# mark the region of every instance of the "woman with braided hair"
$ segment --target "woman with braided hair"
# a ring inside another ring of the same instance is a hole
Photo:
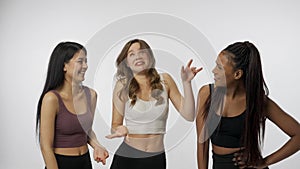
[[[198,141],[197,147],[198,161],[198,169],[208,169],[208,153],[210,140],[212,144],[213,160],[213,169],[257,168],[261,169],[265,168],[284,159],[297,152],[300,147],[300,126],[297,121],[283,110],[272,100],[268,96],[268,89],[265,83],[263,76],[260,55],[258,49],[251,42],[237,42],[230,45],[220,52],[216,61],[216,65],[213,71],[215,83],[204,86],[198,92],[197,116],[196,120]],[[266,157],[262,157],[261,150],[261,144],[263,141],[266,119],[268,119],[278,126],[281,130],[287,134],[290,138],[281,148]]]

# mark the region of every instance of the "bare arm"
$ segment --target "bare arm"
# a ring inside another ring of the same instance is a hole
[[[173,79],[170,75],[166,73],[164,74],[164,78],[169,88],[169,95],[170,99],[178,112],[180,113],[182,117],[189,121],[194,121],[195,117],[195,102],[192,88],[191,81],[195,76],[198,72],[202,70],[202,68],[198,69],[196,69],[196,67],[189,68],[192,62],[192,60],[190,60],[186,67],[181,69],[181,75],[183,86],[183,88],[184,98],[179,91],[177,86]]]
[[[53,143],[54,137],[55,123],[55,119],[56,113],[58,110],[58,101],[56,95],[51,92],[47,92],[49,93],[46,93],[43,99],[41,109],[40,130],[40,145],[45,164],[47,168],[48,169],[58,169],[58,167],[56,159],[54,154]]]
[[[89,133],[89,138],[88,143],[94,150],[93,156],[95,161],[100,162],[104,165],[106,164],[106,157],[107,159],[109,155],[107,151],[99,142],[96,136],[96,135],[93,130],[90,130]],[[95,112],[95,111],[97,100],[97,94],[94,90],[90,89],[91,93],[91,108],[93,115]]]
[[[111,130],[111,134],[107,136],[106,137],[110,139],[117,137],[121,137],[126,136],[128,132],[127,127],[123,125],[124,114],[125,108],[125,97],[121,99],[119,96],[120,93],[123,87],[123,86],[119,80],[116,84],[116,85],[113,92],[113,98],[112,103],[113,101],[112,110],[112,117]]]
[[[196,120],[197,140],[197,155],[198,169],[208,169],[209,155],[208,157],[209,151],[209,139],[205,137],[203,128],[205,124],[204,116],[203,116],[205,100],[208,98],[209,94],[209,88],[207,84],[206,86],[204,86],[199,90],[197,100],[197,115]]]
[[[265,161],[267,165],[270,165],[278,162],[290,156],[300,150],[300,126],[298,122],[293,118],[281,109],[275,102],[268,98],[267,105],[267,118],[269,119],[278,126],[281,130],[287,134],[290,138],[283,146],[273,153],[266,157],[265,156]]]

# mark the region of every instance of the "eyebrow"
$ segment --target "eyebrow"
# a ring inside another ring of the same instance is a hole
[[[78,57],[77,60],[83,60],[87,59],[87,57]]]
[[[217,59],[215,62],[218,66],[224,66],[222,62],[219,62],[219,64]]]

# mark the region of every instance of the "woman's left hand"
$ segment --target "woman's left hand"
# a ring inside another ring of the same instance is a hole
[[[240,152],[234,153],[234,158],[232,160],[234,161],[235,165],[237,165],[240,169],[249,168],[263,169],[267,167],[268,167],[268,166],[264,159],[262,159],[256,162],[256,164],[247,164],[244,159],[246,158],[243,157],[243,153],[241,150]]]
[[[191,65],[193,61],[192,58],[188,63],[186,67],[184,68],[182,65],[181,72],[181,77],[183,82],[189,82],[195,77],[197,73],[203,69],[202,67],[197,69],[196,67],[191,67]]]
[[[109,156],[109,154],[107,150],[103,147],[99,146],[97,146],[94,148],[94,152],[93,155],[94,159],[97,163],[102,162],[103,166],[104,165],[106,164],[106,160]]]

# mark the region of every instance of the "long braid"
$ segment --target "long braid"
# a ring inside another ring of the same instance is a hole
[[[260,56],[259,52],[255,46],[251,43],[246,41],[247,42],[238,42],[231,45],[224,49],[225,52],[228,52],[234,55],[234,56],[230,58],[234,61],[235,69],[242,69],[244,73],[244,84],[246,88],[246,114],[244,130],[245,132],[242,138],[245,147],[244,154],[247,159],[247,163],[254,163],[258,160],[262,158],[261,153],[261,145],[262,145],[265,128],[265,123],[264,104],[265,96],[269,93],[263,77]],[[264,87],[266,90],[265,92]]]

